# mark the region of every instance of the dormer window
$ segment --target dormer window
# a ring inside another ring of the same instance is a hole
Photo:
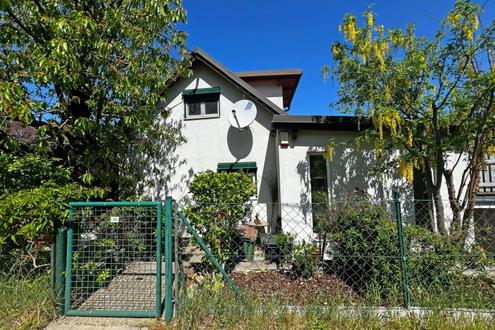
[[[219,117],[220,111],[219,112],[220,87],[211,87],[213,88],[189,89],[183,91],[183,98],[185,106],[185,118],[189,119],[214,118]]]

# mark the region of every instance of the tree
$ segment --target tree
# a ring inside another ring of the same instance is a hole
[[[370,117],[373,123],[369,136],[374,142],[378,165],[382,169],[398,165],[400,174],[412,181],[415,170],[422,175],[417,180],[424,179],[427,194],[434,202],[436,221],[432,221],[432,228],[443,234],[465,234],[473,213],[475,197],[478,189],[480,173],[487,154],[493,154],[494,149],[495,117],[495,67],[493,56],[495,44],[495,22],[480,31],[479,26],[480,7],[466,0],[458,0],[432,40],[415,35],[414,25],[409,25],[404,31],[398,28],[387,30],[381,25],[375,24],[375,14],[369,9],[364,14],[364,24],[359,27],[357,17],[347,14],[339,28],[344,33],[345,41],[332,44],[333,68],[324,67],[324,73],[329,73],[339,81],[339,99],[337,103],[341,110],[354,112],[359,116]],[[452,227],[447,227],[440,189],[444,181],[447,187],[453,216]],[[464,160],[466,164],[458,187],[454,184],[453,172]],[[401,156],[396,155],[398,149]]]
[[[136,184],[141,178],[138,170],[144,161],[158,152],[161,144],[177,143],[177,130],[159,121],[169,113],[158,106],[163,99],[167,83],[177,75],[187,74],[188,62],[185,46],[186,34],[178,28],[178,24],[185,22],[186,16],[181,0],[103,0],[99,1],[81,0],[0,0],[0,117],[0,125],[6,125],[21,121],[35,128],[38,133],[36,153],[46,153],[63,160],[64,166],[71,169],[71,176],[75,180],[106,188],[119,196],[135,193]],[[7,136],[1,141],[3,149],[12,152],[17,142]]]

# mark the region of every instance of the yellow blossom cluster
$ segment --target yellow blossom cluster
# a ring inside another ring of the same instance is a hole
[[[343,31],[344,32],[344,36],[346,40],[351,42],[355,42],[357,33],[356,24],[356,19],[353,15],[349,15],[344,23],[344,24],[339,26],[339,31]]]
[[[411,183],[413,182],[414,176],[414,164],[413,162],[409,162],[402,160],[400,160],[399,163],[399,175],[404,178],[408,178],[406,179]]]
[[[334,141],[329,139],[328,144],[323,154],[324,159],[329,160],[327,161],[332,161],[334,156]]]
[[[447,20],[457,29],[462,30],[467,40],[472,40],[474,33],[479,27],[479,22],[478,17],[474,14],[463,15],[463,13],[457,12],[452,12],[448,15]]]
[[[378,41],[373,44],[373,48],[375,56],[376,56],[380,63],[380,68],[382,72],[385,70],[385,56],[388,49],[388,45],[386,42],[382,41]]]

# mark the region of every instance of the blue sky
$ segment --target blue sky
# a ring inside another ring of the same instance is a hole
[[[263,70],[268,69],[301,68],[304,72],[291,106],[290,114],[319,114],[326,115],[335,114],[328,104],[336,100],[337,83],[323,80],[321,76],[321,67],[326,64],[331,64],[330,47],[332,42],[343,39],[337,28],[346,12],[360,15],[370,4],[377,16],[377,23],[382,24],[387,28],[396,27],[404,27],[411,22],[416,24],[418,35],[432,36],[443,19],[454,4],[454,0],[369,0],[308,0],[304,1],[288,0],[185,0],[184,5],[188,13],[188,22],[184,29],[189,33],[188,48],[200,47],[233,71]],[[485,5],[481,22],[486,25],[495,18],[495,0],[479,0],[475,2]]]

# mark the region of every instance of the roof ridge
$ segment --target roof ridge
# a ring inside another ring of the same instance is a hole
[[[233,83],[256,99],[261,103],[265,105],[269,110],[275,114],[282,115],[286,115],[286,113],[278,106],[271,101],[264,95],[258,90],[250,85],[239,77],[234,73],[217,61],[207,53],[200,48],[195,48],[192,53],[201,59],[201,60],[221,74],[232,81]]]

